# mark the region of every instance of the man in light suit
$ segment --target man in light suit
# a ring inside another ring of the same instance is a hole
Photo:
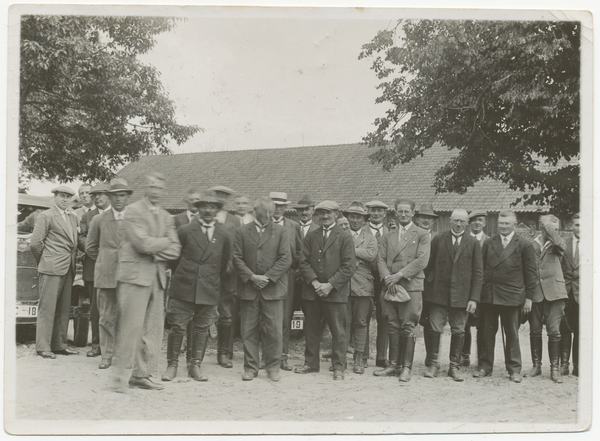
[[[111,201],[110,209],[93,218],[88,230],[85,248],[86,256],[95,261],[94,278],[94,286],[96,290],[99,320],[99,341],[102,358],[98,368],[103,369],[110,367],[115,350],[115,346],[117,326],[117,302],[118,252],[122,241],[124,217],[129,198],[133,191],[123,179],[116,178],[112,180],[107,192]]]
[[[341,229],[336,223],[337,216],[340,210],[336,201],[323,201],[314,208],[321,220],[321,227],[307,234],[303,242],[300,269],[304,282],[302,294],[305,317],[305,336],[306,342],[304,366],[295,368],[294,372],[302,374],[320,371],[319,349],[322,327],[323,315],[332,333],[332,363],[334,380],[343,380],[346,361],[347,340],[346,335],[346,311],[349,293],[349,282],[356,269],[355,251],[354,242],[350,233]]]
[[[30,249],[38,265],[40,298],[38,308],[36,335],[36,353],[44,358],[55,359],[57,354],[70,355],[79,353],[75,350],[67,347],[67,336],[71,299],[71,291],[75,270],[75,261],[77,249],[77,216],[66,210],[76,192],[64,185],[51,190],[54,195],[54,206],[38,215],[30,243]]]
[[[553,215],[545,215],[540,217],[541,229],[541,234],[536,237],[532,244],[538,258],[539,268],[538,266],[539,282],[534,293],[533,303],[529,319],[530,325],[530,338],[533,367],[525,376],[541,376],[542,354],[542,328],[545,323],[548,337],[548,350],[551,367],[551,379],[556,383],[563,383],[559,369],[560,347],[561,336],[560,331],[560,325],[564,316],[565,302],[568,297],[560,261],[566,249],[566,244],[558,232],[559,224],[558,218]]]
[[[391,376],[400,374],[400,382],[410,382],[416,337],[414,333],[414,327],[418,324],[422,308],[422,296],[424,276],[424,270],[428,264],[430,252],[430,241],[428,233],[412,223],[415,206],[413,201],[402,198],[397,198],[395,205],[399,228],[389,233],[382,238],[378,256],[379,273],[386,291],[392,292],[396,289],[395,285],[400,285],[408,294],[408,301],[400,302],[386,300],[382,293],[384,315],[388,316],[390,349],[390,367],[374,372],[375,376]]]
[[[94,201],[92,195],[91,196],[92,185],[88,183],[84,183],[79,187],[78,192],[79,199],[82,205],[74,211],[77,217],[78,223],[81,222],[82,216],[90,210],[94,209]]]
[[[449,376],[455,381],[464,381],[459,371],[465,328],[469,314],[473,314],[476,310],[480,297],[483,280],[483,264],[481,254],[481,247],[475,238],[465,233],[469,217],[465,210],[458,209],[453,211],[450,218],[451,230],[435,236],[432,242],[429,262],[425,272],[426,279],[432,284],[432,289],[422,294],[429,304],[429,318],[424,338],[430,340],[426,346],[427,353],[425,377],[432,378],[436,377],[439,371],[438,357],[441,335],[446,322],[450,322],[451,331]]]
[[[567,239],[566,244],[567,247],[561,262],[565,285],[568,294],[568,298],[566,302],[565,313],[561,326],[561,375],[569,375],[569,362],[571,351],[571,333],[573,334],[572,349],[572,360],[573,366],[572,375],[578,376],[579,321],[579,259],[580,221],[579,214],[575,214],[572,219],[572,225],[573,235]]]
[[[273,381],[280,381],[280,369],[282,352],[284,303],[288,288],[288,272],[292,261],[286,228],[271,222],[275,207],[271,198],[263,197],[256,201],[254,208],[255,222],[240,227],[236,230],[233,248],[233,264],[239,278],[237,286],[240,303],[241,332],[244,351],[244,372],[241,380],[252,381],[259,373],[259,343],[260,325],[264,328],[264,340],[262,344],[266,369],[269,379]]]
[[[511,381],[518,383],[522,382],[521,367],[521,355],[518,335],[522,314],[528,314],[531,310],[532,301],[538,282],[537,257],[532,245],[527,239],[521,237],[514,232],[517,222],[516,213],[507,210],[499,212],[498,225],[499,234],[485,241],[482,250],[484,269],[484,280],[480,303],[483,332],[482,354],[479,355],[478,369],[473,373],[473,377],[478,378],[490,376],[493,370],[495,345],[499,316],[506,336],[505,363]]]
[[[147,176],[142,199],[128,206],[124,221],[124,233],[118,255],[118,288],[117,292],[118,310],[118,333],[115,350],[116,370],[113,380],[113,388],[118,392],[124,392],[124,367],[131,359],[133,353],[133,368],[129,382],[129,387],[156,390],[162,390],[164,386],[151,381],[149,376],[157,371],[164,328],[164,292],[167,283],[166,272],[166,261],[179,259],[181,248],[171,214],[158,206],[166,188],[164,175],[157,173],[153,173]]]

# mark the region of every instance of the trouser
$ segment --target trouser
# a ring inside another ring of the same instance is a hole
[[[383,360],[387,359],[388,345],[388,336],[389,332],[388,327],[388,316],[384,313],[383,308],[382,285],[378,271],[372,271],[374,286],[374,300],[377,325],[376,348],[376,360]],[[367,322],[368,324],[370,322],[371,316],[369,315]],[[367,329],[367,336],[370,330]],[[366,350],[368,353],[368,344]]]
[[[431,302],[429,305],[429,325],[432,331],[438,333],[442,333],[447,322],[450,322],[451,331],[452,335],[458,335],[460,336],[464,335],[466,325],[468,317],[468,313],[465,308],[459,308],[436,304]]]
[[[220,297],[218,307],[218,313],[219,315],[217,323],[220,326],[231,326],[232,322],[232,313],[233,305],[235,301],[234,297],[235,293],[234,292],[230,292],[221,287]]]
[[[349,318],[347,314],[346,335],[350,335],[353,342],[355,352],[364,353],[367,337],[367,318],[372,312],[374,306],[373,297],[351,296],[348,299]]]
[[[321,322],[324,317],[330,329],[332,336],[332,365],[334,370],[345,370],[346,364],[346,351],[347,347],[346,334],[346,303],[332,302],[328,302],[317,298],[313,300],[304,300],[305,326],[304,330],[306,343],[305,350],[305,365],[317,370],[320,370],[320,358],[319,354],[321,331]]]
[[[283,354],[286,355],[289,353],[289,344],[291,329],[291,321],[294,313],[295,297],[295,282],[297,270],[291,269],[288,272],[288,292],[283,301],[283,306],[284,310],[283,317]]]
[[[164,293],[157,273],[150,286],[142,286],[123,282],[119,283],[117,290],[118,331],[115,352],[116,361],[115,366],[117,375],[121,375],[124,368],[133,357],[133,364],[132,377],[148,377],[152,374],[157,372],[158,368],[164,329]]]
[[[198,329],[208,332],[208,328],[218,320],[218,305],[212,305],[198,304],[171,297],[167,306],[167,319],[171,327],[171,334],[182,336],[186,335],[189,323],[193,323],[194,332]]]
[[[231,315],[232,319],[231,323],[230,332],[227,343],[227,355],[230,360],[233,356],[234,342],[236,335],[241,334],[240,329],[240,324],[239,320],[240,314],[240,305],[239,298],[235,292],[232,297],[231,308]]]
[[[569,297],[566,303],[565,310],[565,317],[567,318],[568,326],[573,335],[572,350],[572,358],[574,367],[578,367],[579,331],[579,304],[576,302],[572,293],[569,293]]]
[[[99,316],[99,341],[102,357],[105,359],[112,359],[114,354],[117,331],[117,288],[97,288],[97,300]]]
[[[565,313],[565,300],[561,299],[561,300],[550,301],[544,300],[537,303],[533,303],[529,318],[530,328],[530,338],[542,338],[542,332],[543,324],[545,323],[549,341],[559,341],[561,337],[560,330],[560,325]]]
[[[85,286],[88,292],[88,296],[90,300],[90,319],[92,335],[92,346],[98,346],[100,342],[99,331],[99,310],[97,300],[97,289],[95,289],[93,281],[84,281]]]
[[[388,301],[382,298],[383,308],[383,312],[388,318],[389,334],[408,337],[414,336],[414,327],[418,324],[422,309],[422,291],[409,291],[410,300],[406,302],[394,302]]]
[[[482,353],[479,357],[479,368],[490,374],[493,370],[496,336],[499,326],[498,319],[502,319],[502,327],[505,334],[505,345],[504,352],[506,368],[509,374],[516,373],[520,373],[522,365],[518,331],[521,323],[522,306],[510,306],[486,304],[480,304],[481,310],[480,320],[482,320],[483,334]]]
[[[36,332],[36,351],[40,352],[59,351],[67,348],[67,336],[69,320],[71,300],[71,292],[73,281],[73,270],[70,268],[64,276],[50,275],[39,273],[39,277],[38,281],[40,298],[38,306],[38,312]]]

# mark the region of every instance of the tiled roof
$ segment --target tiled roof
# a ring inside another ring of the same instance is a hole
[[[118,174],[134,188],[133,201],[141,197],[145,175],[152,171],[163,172],[167,178],[167,195],[163,200],[163,206],[170,210],[185,209],[183,198],[188,187],[195,185],[202,189],[217,185],[224,185],[248,196],[252,200],[273,191],[285,191],[294,204],[305,194],[309,194],[317,203],[325,199],[337,201],[344,210],[353,201],[380,200],[392,206],[395,199],[401,196],[414,200],[418,206],[426,202],[431,202],[436,212],[447,212],[459,207],[470,211],[477,208],[493,212],[506,208],[512,208],[518,211],[541,211],[546,207],[532,206],[510,206],[521,193],[509,190],[506,184],[491,180],[480,181],[463,195],[452,193],[435,194],[433,186],[435,171],[455,154],[438,144],[426,151],[423,157],[418,157],[409,163],[397,166],[390,172],[383,171],[380,164],[372,164],[368,157],[374,150],[360,144],[337,145],[271,149],[230,151],[146,156],[124,167]]]

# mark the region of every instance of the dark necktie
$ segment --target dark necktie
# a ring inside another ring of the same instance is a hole
[[[575,266],[579,266],[579,240],[576,241],[574,260],[574,264]]]
[[[459,242],[460,236],[453,236],[454,244],[453,242],[454,254],[456,255],[457,252],[459,247]]]

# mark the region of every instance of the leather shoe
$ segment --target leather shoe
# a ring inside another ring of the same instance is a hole
[[[281,370],[288,371],[292,371],[293,369],[293,367],[288,364],[287,361],[288,360],[282,360],[280,366]]]
[[[265,361],[263,360],[261,360],[259,364],[259,370],[264,370],[266,366]]]
[[[255,373],[251,371],[245,371],[242,375],[242,380],[245,381],[250,381],[257,377],[258,373]]]
[[[489,373],[482,369],[477,369],[473,372],[472,376],[475,378],[480,378],[487,377],[491,376],[492,373],[490,371]]]
[[[87,352],[86,356],[89,357],[96,357],[101,355],[101,351],[99,347],[92,347],[92,349],[91,350]]]
[[[470,365],[470,357],[462,357],[461,360],[460,365],[464,367],[469,367]]]
[[[524,376],[527,377],[534,377],[539,376],[542,374],[541,365],[534,365],[529,372],[526,372]]]
[[[343,371],[339,370],[334,370],[333,377],[334,380],[344,380],[345,376]]]
[[[219,365],[225,368],[231,368],[233,367],[233,363],[227,358],[226,354],[221,354],[217,356],[217,361]]]
[[[434,378],[438,376],[439,371],[439,367],[436,365],[432,365],[427,367],[425,373],[424,372],[424,377],[429,378]]]
[[[131,376],[128,383],[130,388],[136,388],[150,390],[160,390],[164,389],[164,385],[155,383],[148,378],[141,377],[137,377]]]
[[[52,359],[56,359],[56,355],[52,352],[46,351],[38,351],[37,354],[38,355],[44,358]]]
[[[334,371],[333,366],[330,366],[329,369],[330,372],[333,372]]]
[[[401,372],[400,374],[399,381],[402,382],[409,382],[411,378],[411,369],[407,367],[403,367]]]
[[[99,369],[106,369],[110,367],[111,365],[111,359],[105,359],[103,358],[100,363],[99,365]]]
[[[515,372],[510,374],[510,381],[517,383],[521,383],[522,381],[522,375],[519,373]]]
[[[455,381],[460,382],[464,381],[464,379],[461,375],[459,370],[456,368],[450,368],[448,371],[448,376],[452,378]]]
[[[377,359],[376,362],[376,367],[388,368],[387,367],[389,366],[389,362],[390,361],[386,360]]]
[[[79,354],[79,351],[73,349],[67,348],[64,349],[59,351],[52,351],[56,354],[65,355],[74,355]]]
[[[276,382],[279,382],[281,379],[281,375],[278,371],[276,372],[267,372],[269,380]]]
[[[356,374],[364,374],[364,368],[362,364],[362,360],[360,361],[354,365],[353,372]]]
[[[305,365],[301,367],[296,367],[294,370],[295,373],[303,374],[314,373],[318,373],[319,371],[319,369],[314,369],[306,365]]]
[[[330,350],[326,352],[322,355],[322,358],[329,359],[332,357],[332,350]]]

